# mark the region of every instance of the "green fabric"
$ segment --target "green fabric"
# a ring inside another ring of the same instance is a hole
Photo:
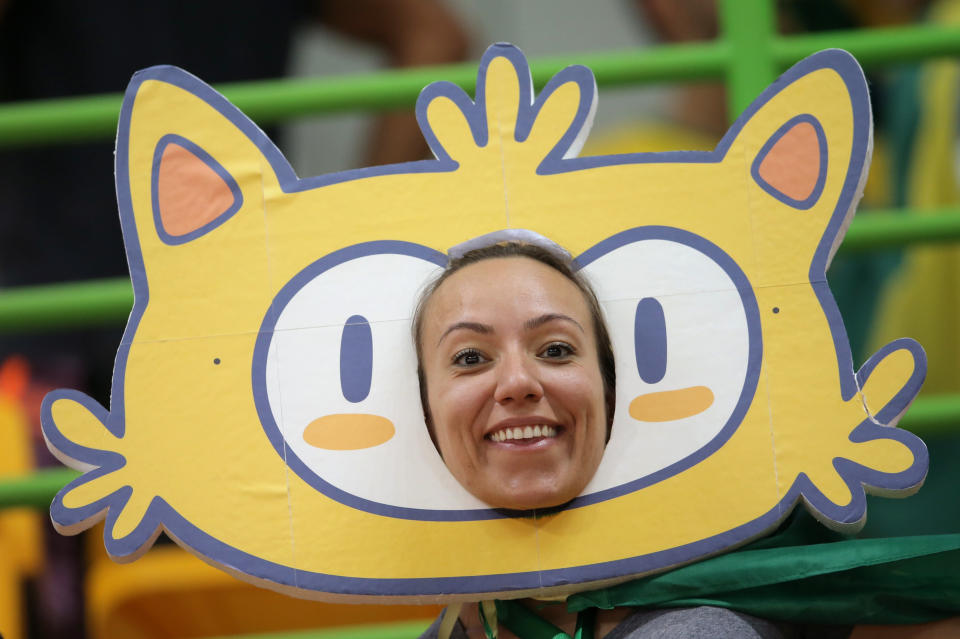
[[[572,595],[567,601],[568,611],[577,611],[592,607],[607,609],[622,606],[662,608],[706,605],[724,607],[772,620],[824,624],[853,624],[862,623],[895,624],[928,622],[960,614],[960,534],[951,534],[871,539],[850,539],[823,527],[800,508],[775,534],[752,543],[741,550],[610,588]]]
[[[504,601],[496,600],[498,622],[517,636],[526,639],[571,639],[570,635],[564,632],[553,624],[541,618],[517,602],[508,600]]]
[[[589,608],[579,612],[577,617],[575,633],[573,639],[594,639],[596,622],[596,608]]]
[[[596,620],[596,608],[590,607],[579,612],[577,616],[575,633],[572,637],[553,624],[543,619],[517,602],[508,600],[504,601],[496,600],[496,606],[498,621],[517,636],[526,639],[593,639]],[[489,628],[485,625],[486,634],[488,639],[494,639]]]

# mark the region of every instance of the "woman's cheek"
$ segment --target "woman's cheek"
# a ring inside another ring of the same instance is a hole
[[[445,381],[436,399],[437,405],[434,415],[436,424],[443,432],[443,440],[452,445],[456,442],[460,442],[471,438],[472,427],[476,419],[476,413],[482,405],[482,398],[478,392],[476,380],[466,376],[458,376]]]
[[[598,400],[602,402],[602,382],[598,376],[591,375],[587,369],[578,362],[572,362],[561,367],[557,367],[550,377],[557,396],[564,404],[575,412],[592,412],[596,410],[596,404]]]
[[[461,377],[450,392],[452,397],[451,404],[457,413],[454,419],[460,423],[460,428],[464,437],[471,438],[481,435],[484,424],[479,424],[485,408],[492,399],[492,394],[482,376],[475,375]]]

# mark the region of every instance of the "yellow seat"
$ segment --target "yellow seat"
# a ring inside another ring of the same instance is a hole
[[[102,546],[102,525],[89,532],[88,555],[89,563],[85,584],[88,635],[90,639],[173,639],[323,628],[394,621],[423,620],[424,628],[441,613],[442,606],[385,606],[330,604],[297,599],[242,582],[172,544],[156,546],[131,564],[117,564],[108,558]]]

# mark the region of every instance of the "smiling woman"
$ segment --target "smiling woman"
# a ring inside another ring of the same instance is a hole
[[[615,375],[612,347],[597,299],[590,286],[573,272],[570,259],[557,251],[529,243],[504,242],[469,251],[452,261],[421,298],[414,321],[422,403],[431,436],[450,472],[470,493],[494,507],[521,510],[559,506],[579,495],[598,469],[613,418]]]

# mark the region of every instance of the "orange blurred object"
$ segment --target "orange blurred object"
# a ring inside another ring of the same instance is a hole
[[[41,516],[36,510],[26,508],[0,510],[0,631],[5,639],[20,639],[26,635],[23,589],[24,580],[38,574],[43,564]],[[24,358],[12,357],[0,365],[0,476],[19,476],[33,471],[34,463],[30,440],[30,426],[20,401],[29,383],[29,368]]]
[[[313,629],[376,623],[423,620],[424,629],[441,613],[442,605],[406,606],[333,604],[297,599],[243,582],[172,544],[157,545],[139,559],[127,564],[118,564],[108,558],[102,546],[102,524],[90,531],[87,545],[88,565],[85,583],[87,631],[89,639],[182,639],[215,636]]]

